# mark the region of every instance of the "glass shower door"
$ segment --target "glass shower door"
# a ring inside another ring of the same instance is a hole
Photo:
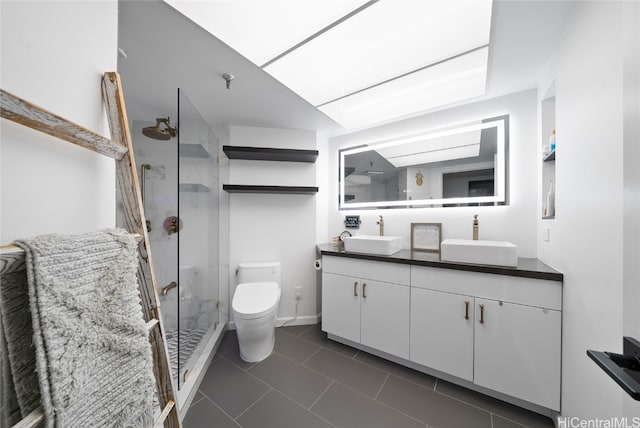
[[[178,89],[178,189],[178,209],[176,223],[178,231],[178,285],[177,290],[178,302],[178,331],[177,340],[178,350],[177,363],[178,389],[186,382],[205,345],[211,337],[219,321],[218,300],[219,265],[218,258],[218,234],[219,166],[217,158],[219,141],[183,92]]]

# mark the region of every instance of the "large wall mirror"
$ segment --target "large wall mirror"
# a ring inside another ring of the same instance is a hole
[[[500,205],[508,203],[508,168],[509,116],[505,115],[396,139],[376,142],[340,150],[339,155],[340,188],[339,195],[339,209],[453,207],[487,205]]]

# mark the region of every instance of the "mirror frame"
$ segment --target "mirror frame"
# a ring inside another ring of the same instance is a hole
[[[509,197],[508,174],[509,161],[509,114],[499,116],[480,120],[480,123],[469,124],[471,121],[465,123],[428,131],[420,134],[407,137],[403,137],[351,147],[339,150],[339,211],[367,209],[445,207],[466,206],[482,204],[507,205]],[[418,139],[426,140],[448,136],[470,131],[487,129],[493,127],[497,128],[497,150],[494,168],[496,168],[494,188],[494,196],[463,197],[451,198],[365,202],[359,202],[351,203],[345,202],[345,156],[413,142]]]

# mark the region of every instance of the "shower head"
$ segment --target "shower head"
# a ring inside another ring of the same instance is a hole
[[[156,118],[156,125],[143,128],[142,133],[147,137],[159,140],[168,140],[171,138],[176,136],[176,128],[170,126],[170,117],[164,118]],[[165,128],[161,127],[161,123],[165,125]]]

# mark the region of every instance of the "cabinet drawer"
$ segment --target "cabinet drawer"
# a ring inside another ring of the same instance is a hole
[[[323,256],[323,271],[329,273],[379,281],[406,285],[410,284],[411,267],[407,265],[385,262],[362,260],[343,257],[339,257]]]
[[[553,281],[465,271],[417,266],[411,266],[411,286],[421,288],[467,295],[489,299],[504,301],[557,310],[561,310],[562,302],[562,288],[559,282]]]

